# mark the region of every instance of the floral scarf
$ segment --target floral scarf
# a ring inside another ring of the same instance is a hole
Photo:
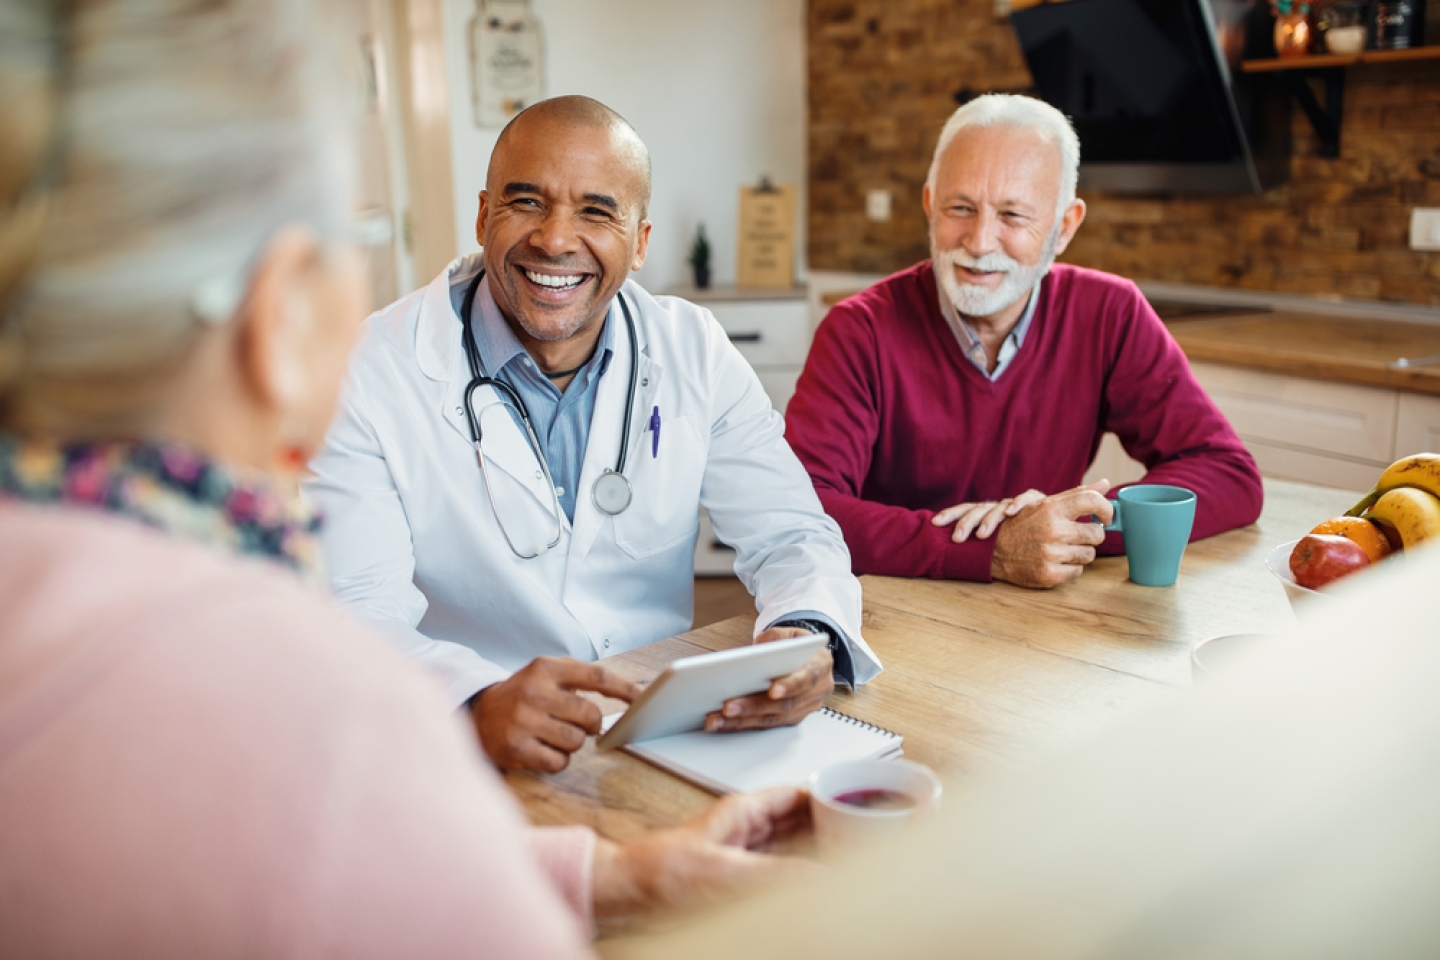
[[[58,443],[0,434],[0,501],[12,499],[39,504],[59,504],[92,507],[129,517],[146,525],[239,554],[264,556],[296,570],[313,582],[321,582],[317,537],[319,518],[306,510],[297,498],[283,498],[265,479],[243,478],[192,449],[176,444],[114,441]]]

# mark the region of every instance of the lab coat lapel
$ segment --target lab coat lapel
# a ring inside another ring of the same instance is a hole
[[[605,471],[615,467],[619,451],[621,419],[624,414],[632,361],[628,335],[622,328],[616,334],[616,357],[625,363],[613,363],[598,388],[576,499],[573,530],[569,553],[569,570],[583,561],[598,534],[612,518],[595,507],[592,497],[593,484]],[[651,410],[662,379],[663,369],[649,354],[643,318],[638,315],[640,305],[632,298],[640,354],[634,408],[625,427],[630,433],[627,465],[640,457]],[[632,489],[632,503],[641,496],[656,494]],[[623,325],[623,313],[616,316]]]
[[[479,255],[457,259],[425,289],[421,299],[421,314],[416,330],[416,355],[421,370],[432,379],[446,382],[440,416],[469,444],[473,444],[465,409],[467,389],[472,377],[462,344],[463,327],[451,300],[450,285],[456,276],[473,277],[480,267]],[[501,399],[495,388],[481,387],[474,392],[474,409],[483,429],[484,452],[487,462],[512,477],[548,512],[553,513],[554,505],[537,458],[523,430],[508,413],[500,409],[489,409]],[[496,491],[496,504],[503,508],[505,491]]]
[[[482,449],[487,463],[507,474],[528,491],[549,515],[555,511],[555,503],[537,455],[530,443],[528,435],[509,411],[512,407],[505,403],[499,390],[487,386],[476,389],[473,398],[474,408],[482,430]],[[494,493],[498,507],[504,510],[504,501],[498,488]],[[561,512],[562,527],[565,521]]]

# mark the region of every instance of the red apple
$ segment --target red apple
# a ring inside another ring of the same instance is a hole
[[[1289,566],[1295,581],[1298,585],[1311,589],[1318,589],[1354,572],[1370,565],[1369,557],[1359,545],[1343,536],[1318,534],[1310,534],[1299,540],[1290,557]]]

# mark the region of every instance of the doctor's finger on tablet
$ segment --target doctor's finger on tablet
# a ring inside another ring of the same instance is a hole
[[[477,735],[486,754],[500,769],[530,769],[546,773],[558,772],[568,764],[568,755],[581,747],[587,734],[598,734],[602,715],[598,706],[573,691],[587,690],[631,702],[640,690],[635,684],[601,665],[559,658],[540,657],[504,681],[483,690],[472,703],[471,710]]]

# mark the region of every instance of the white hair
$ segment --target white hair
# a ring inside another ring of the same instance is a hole
[[[236,311],[255,262],[279,227],[297,222],[310,226],[322,241],[337,238],[347,223],[352,199],[349,97],[336,85],[350,80],[331,46],[347,31],[321,14],[334,8],[323,0],[77,0],[64,4],[36,0],[0,0],[0,22],[6,27],[0,62],[0,130],[46,131],[44,142],[0,143],[6,161],[21,157],[29,173],[0,184],[12,210],[44,209],[43,218],[27,220],[24,243],[0,244],[0,280],[11,277],[0,291],[0,350],[9,354],[9,386],[15,401],[44,396],[32,425],[113,416],[120,425],[139,410],[113,410],[102,383],[126,384],[120,406],[144,404],[140,394],[177,372],[204,328],[225,322]],[[5,89],[30,92],[24,112]],[[38,108],[46,114],[41,123],[17,121]],[[0,206],[0,237],[9,224]]]
[[[1033,131],[1054,145],[1060,155],[1061,173],[1059,196],[1056,215],[1058,219],[1075,199],[1080,158],[1080,143],[1072,124],[1059,110],[1040,100],[1025,96],[1009,94],[987,94],[976,98],[956,109],[941,131],[927,177],[927,184],[933,191],[940,157],[963,129],[996,126],[1009,126]]]

